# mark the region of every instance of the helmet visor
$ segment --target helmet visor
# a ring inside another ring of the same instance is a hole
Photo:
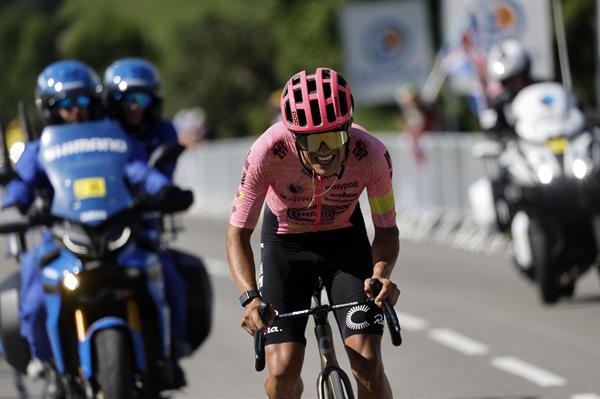
[[[329,149],[334,150],[341,148],[348,142],[348,134],[346,130],[342,130],[340,131],[333,131],[304,135],[296,135],[296,143],[302,150],[312,152],[318,151],[323,142]]]
[[[152,101],[152,97],[147,93],[135,92],[129,92],[124,94],[121,101],[129,106],[135,103],[141,108],[146,108],[150,105]]]
[[[91,102],[91,98],[88,96],[79,96],[75,97],[68,97],[58,101],[57,106],[59,108],[69,110],[75,106],[82,107],[88,107]]]

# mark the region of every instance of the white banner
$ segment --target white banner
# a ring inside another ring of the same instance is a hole
[[[443,0],[443,18],[445,37],[448,41],[456,40],[455,36],[469,23],[469,18],[474,17],[477,25],[480,42],[484,46],[482,50],[487,52],[493,44],[504,39],[513,38],[519,40],[526,48],[532,60],[532,75],[538,79],[554,79],[554,62],[552,48],[553,39],[552,34],[552,23],[549,0]]]
[[[417,0],[405,0],[346,4],[341,9],[341,31],[346,75],[350,83],[356,104],[369,104],[393,103],[395,93],[400,86],[409,83],[420,89],[426,79],[432,63],[431,28],[427,11],[427,3]]]

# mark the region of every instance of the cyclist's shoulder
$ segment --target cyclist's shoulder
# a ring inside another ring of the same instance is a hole
[[[277,122],[272,125],[262,134],[255,140],[250,149],[248,156],[249,160],[256,162],[277,161],[288,159],[293,155],[293,141],[291,138],[291,134],[285,127],[282,122]]]
[[[350,144],[350,152],[351,158],[354,158],[360,161],[364,160],[371,161],[377,161],[388,152],[386,145],[378,138],[372,134],[360,125],[353,123],[353,124],[349,132]]]

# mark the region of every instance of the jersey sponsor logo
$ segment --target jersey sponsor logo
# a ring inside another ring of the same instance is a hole
[[[390,177],[391,178],[392,178],[393,170],[392,166],[391,157],[388,150],[384,155],[385,158],[389,169]]]
[[[355,145],[354,149],[352,151],[353,154],[359,161],[368,156],[367,146],[362,140],[358,140]]]
[[[283,329],[278,327],[278,326],[267,327],[267,334],[278,333],[284,332],[283,331]]]
[[[352,188],[358,188],[359,186],[359,184],[357,180],[355,180],[351,182],[341,183],[334,184],[331,188],[333,190],[344,190]]]
[[[282,139],[273,146],[272,151],[274,155],[279,157],[281,159],[285,158],[285,157],[288,153],[288,149]]]
[[[316,205],[309,208],[288,208],[287,213],[288,218],[296,222],[314,223],[316,218],[317,209]],[[321,204],[321,211],[319,223],[329,223],[333,222],[338,214],[343,213],[347,209],[349,205],[333,205]]]
[[[247,175],[247,174],[246,170],[243,170],[241,180],[241,186],[244,186]]]
[[[347,327],[353,330],[362,330],[370,326],[370,324],[367,320],[367,312],[369,311],[369,307],[366,305],[359,305],[351,308],[346,315],[345,322]]]
[[[305,191],[305,188],[299,185],[291,184],[290,184],[288,188],[290,192],[296,194],[301,193]]]
[[[92,138],[85,138],[68,141],[55,145],[44,148],[42,154],[44,161],[49,163],[61,158],[73,155],[96,152],[102,152],[125,153],[128,151],[128,146],[126,140],[120,139],[101,137],[96,137]]]

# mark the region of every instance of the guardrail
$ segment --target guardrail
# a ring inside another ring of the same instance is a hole
[[[393,180],[399,228],[403,237],[418,240],[432,240],[475,251],[497,252],[506,250],[506,240],[502,237],[478,228],[470,217],[470,208],[467,195],[469,185],[484,174],[483,163],[471,155],[471,147],[483,138],[481,134],[465,133],[434,133],[424,136],[420,143],[427,161],[419,167],[414,160],[407,135],[390,132],[376,134],[386,145],[389,150],[394,168]],[[228,215],[241,175],[241,169],[246,155],[255,138],[246,138],[209,142],[199,147],[190,149],[182,154],[174,178],[180,185],[193,189],[195,196],[195,204],[191,212],[200,215]],[[368,213],[368,208],[364,194],[361,198],[363,210]]]

